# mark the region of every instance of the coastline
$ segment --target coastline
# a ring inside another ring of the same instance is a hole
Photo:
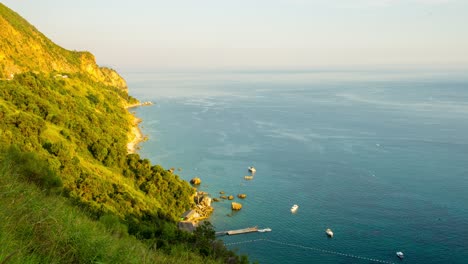
[[[139,145],[142,142],[146,140],[146,138],[143,134],[141,129],[139,125],[142,121],[143,120],[137,117],[136,117],[134,113],[129,112],[132,117],[132,122],[130,130],[128,134],[127,152],[128,154],[132,154],[136,153],[139,148],[138,144]],[[141,103],[142,102],[126,105],[124,108],[128,110],[132,108],[134,108],[142,106],[149,106],[154,104],[150,101],[149,101]]]
[[[129,109],[138,107],[143,106],[148,106],[153,105],[153,102],[149,101],[145,101],[147,102],[142,102],[142,103],[140,102],[132,104],[127,105],[126,104],[125,109]]]
[[[131,126],[131,128],[128,135],[129,141],[127,144],[127,153],[129,154],[133,154],[137,152],[139,143],[144,142],[145,138],[139,126],[142,120],[131,114],[133,118]]]

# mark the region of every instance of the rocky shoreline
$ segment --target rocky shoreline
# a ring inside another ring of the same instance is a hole
[[[145,137],[142,132],[139,126],[142,120],[132,115],[133,117],[131,129],[128,136],[129,140],[127,144],[127,150],[128,154],[131,154],[136,153],[139,147],[139,143],[145,141]]]
[[[128,154],[132,154],[137,152],[139,148],[139,143],[143,142],[146,140],[146,136],[144,136],[139,125],[142,121],[141,119],[137,117],[132,113],[131,114],[133,119],[132,122],[131,129],[128,135],[127,152]],[[147,101],[147,102],[131,104],[125,106],[125,109],[129,109],[142,106],[149,106],[154,104],[150,101]]]

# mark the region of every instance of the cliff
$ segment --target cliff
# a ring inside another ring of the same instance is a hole
[[[111,69],[97,66],[94,56],[88,52],[69,51],[55,44],[19,15],[4,5],[0,3],[0,79],[10,79],[15,75],[20,73],[32,71],[36,73],[58,73],[63,74],[82,73],[86,73],[92,80],[97,81],[109,86],[119,87],[123,89],[127,88],[126,82],[118,73]]]

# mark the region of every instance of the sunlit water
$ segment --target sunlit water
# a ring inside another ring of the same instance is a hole
[[[229,247],[262,263],[371,263],[375,260],[399,262],[394,252],[403,250],[406,263],[466,263],[468,256],[468,84],[467,78],[420,74],[416,76],[382,73],[278,73],[258,73],[126,74],[131,94],[143,101],[152,100],[156,105],[134,109],[137,116],[143,119],[142,130],[150,139],[141,146],[141,156],[166,167],[183,168],[177,174],[187,180],[197,176],[203,180],[200,188],[217,198],[223,190],[228,195],[247,194],[246,200],[234,199],[244,205],[241,211],[232,214],[229,201],[214,203],[215,212],[211,220],[217,230],[228,230],[254,226],[272,228],[271,233],[254,233],[222,238]],[[246,182],[247,167],[252,165],[258,168],[253,180]],[[332,239],[326,238],[325,228],[331,228],[335,235]],[[289,212],[294,203],[300,207],[295,215]]]

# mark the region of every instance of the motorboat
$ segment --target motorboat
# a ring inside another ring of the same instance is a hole
[[[403,252],[399,251],[400,252],[396,252],[396,255],[401,259],[405,258],[404,257],[404,256]]]
[[[291,209],[292,214],[293,213],[296,212],[299,206],[296,204],[294,204]]]
[[[325,230],[327,231],[325,231],[328,237],[332,238],[334,234],[333,235],[333,231],[329,228],[327,229]]]
[[[266,232],[270,232],[273,230],[270,228],[266,228],[264,229],[259,229],[258,232],[263,232],[261,233]]]
[[[256,172],[256,170],[253,166],[249,166],[251,167],[248,167],[249,172],[254,173]]]

